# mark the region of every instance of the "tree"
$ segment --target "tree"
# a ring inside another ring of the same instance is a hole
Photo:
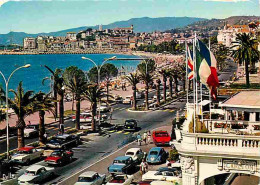
[[[172,99],[173,95],[172,89],[173,87],[173,78],[170,74],[169,79],[169,90],[170,96]]]
[[[136,102],[136,89],[137,91],[136,85],[139,83],[140,79],[137,73],[130,73],[130,76],[124,76],[124,80],[125,79],[132,85],[133,95],[133,100],[132,109],[135,110],[137,109]]]
[[[186,91],[186,64],[184,63],[182,63],[178,65],[179,75],[179,79],[181,79],[183,84],[183,90]]]
[[[156,80],[157,83],[156,90],[157,104],[159,107],[160,105],[160,88],[161,80],[159,79]]]
[[[102,98],[106,96],[106,95],[103,88],[99,88],[99,86],[95,83],[90,83],[92,84],[88,84],[86,89],[84,93],[84,97],[89,101],[91,105],[90,108],[92,115],[92,124],[91,122],[92,131],[96,131],[96,123],[95,118],[97,110],[97,102],[101,101]]]
[[[145,110],[148,110],[149,108],[148,96],[149,90],[149,86],[152,82],[153,84],[153,76],[149,73],[142,73],[140,74],[140,78],[145,84],[145,102],[146,100],[145,105]]]
[[[233,49],[235,49],[232,54],[233,58],[240,64],[244,64],[245,65],[246,81],[246,86],[248,87],[250,86],[249,75],[249,65],[253,66],[255,61],[254,59],[258,58],[259,60],[259,52],[256,48],[257,40],[251,37],[249,34],[244,33],[242,34],[237,34],[236,37],[236,41],[232,43],[236,44],[230,48]]]
[[[162,75],[163,81],[163,99],[165,103],[166,101],[166,95],[167,83],[166,85],[167,81],[167,76],[168,78],[169,74],[168,70],[164,69],[163,69],[160,71],[158,72]]]
[[[18,86],[16,91],[12,89],[9,91],[12,92],[14,95],[14,99],[9,99],[10,107],[11,108],[12,108],[17,116],[18,120],[17,121],[17,132],[18,144],[18,148],[24,147],[24,133],[25,123],[24,119],[29,115],[35,112],[34,105],[36,102],[36,97],[33,93],[33,91],[28,91],[24,92],[24,90],[22,86],[22,81],[21,81]]]
[[[85,75],[83,71],[77,67],[75,66],[71,66],[66,68],[63,74],[64,83],[70,92],[75,95],[76,105],[76,114],[75,127],[78,131],[80,128],[80,103],[82,98],[82,94],[83,94],[86,88],[87,84],[87,80]]]
[[[228,55],[229,49],[225,46],[223,44],[219,44],[213,51],[217,61],[217,66],[220,71],[221,71],[225,68],[226,64],[226,60]]]
[[[179,93],[178,92],[178,82],[179,72],[178,67],[174,67],[176,68],[172,68],[170,72],[170,74],[174,80],[175,84],[175,94]]]
[[[145,72],[149,73],[153,73],[155,70],[155,61],[151,59],[147,60],[142,61],[139,65],[138,63],[137,70],[141,73],[147,73]],[[146,68],[147,65],[147,70]]]
[[[61,128],[61,125],[64,125],[64,102],[63,104],[64,98],[64,80],[62,75],[63,73],[62,69],[58,69],[58,68],[54,71],[48,67],[49,66],[44,65],[45,69],[46,67],[52,75],[53,83],[54,99],[58,101],[59,103],[59,124]],[[57,103],[55,103],[55,113],[57,116]]]
[[[54,115],[54,113],[53,109],[55,100],[50,96],[50,92],[49,94],[42,93],[44,92],[40,92],[34,96],[36,97],[34,105],[34,110],[39,112],[39,142],[42,144],[46,142],[45,137],[44,139],[45,129],[45,119],[44,121],[45,112],[48,111],[48,112],[51,111]]]
[[[100,74],[100,81],[106,81],[107,95],[107,103],[109,100],[109,93],[110,79],[117,76],[118,74],[118,70],[115,65],[110,63],[107,63],[102,66],[101,65]],[[98,72],[96,67],[92,67],[88,73],[88,76],[91,82],[96,82],[97,84],[98,78]],[[99,67],[100,69],[100,66]]]

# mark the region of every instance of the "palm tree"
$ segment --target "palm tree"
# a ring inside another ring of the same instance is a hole
[[[140,78],[145,84],[145,102],[146,100],[145,106],[145,110],[148,110],[149,108],[148,96],[149,90],[149,86],[153,81],[153,76],[149,73],[143,72],[140,74]]]
[[[183,85],[183,91],[186,91],[186,67],[185,63],[183,63],[178,66],[179,72],[179,77],[182,81]]]
[[[84,93],[85,98],[89,101],[91,105],[90,108],[92,115],[92,121],[91,128],[92,126],[92,131],[96,131],[96,123],[95,118],[97,110],[97,102],[101,101],[102,98],[107,96],[106,95],[104,92],[103,88],[98,88],[100,87],[96,84],[88,84]]]
[[[175,94],[179,93],[178,92],[178,83],[179,71],[177,67],[171,69],[170,74],[174,80],[175,84]]]
[[[78,131],[80,128],[80,103],[82,98],[82,94],[83,94],[86,88],[87,84],[87,80],[85,75],[83,71],[77,67],[75,66],[71,66],[67,68],[66,68],[63,74],[64,83],[70,92],[75,95],[76,105],[76,114],[75,127]]]
[[[64,82],[63,75],[62,77],[63,72],[62,70],[57,68],[55,71],[54,71],[48,67],[49,66],[44,65],[45,69],[46,67],[52,75],[52,78],[54,82],[53,87],[54,95],[54,99],[58,101],[59,103],[59,124],[61,129],[61,125],[64,125],[64,93],[64,89],[63,84],[64,86]],[[57,104],[55,101],[55,113],[57,116]],[[63,131],[62,128],[61,131]]]
[[[53,109],[55,100],[50,96],[50,92],[49,94],[42,93],[44,92],[40,92],[34,96],[36,96],[36,101],[34,105],[34,110],[39,112],[39,142],[42,144],[46,142],[45,137],[44,139],[45,129],[45,122],[44,118],[46,110],[47,111],[51,111],[54,115],[54,113]]]
[[[233,49],[235,49],[232,54],[232,56],[239,64],[243,64],[245,65],[246,81],[246,86],[248,87],[250,86],[249,75],[249,65],[254,66],[255,59],[258,58],[259,60],[259,52],[256,48],[257,40],[251,37],[249,34],[244,33],[242,34],[237,34],[236,37],[236,41],[232,43],[236,44],[230,48]]]
[[[10,104],[10,108],[12,108],[17,116],[18,119],[17,124],[17,130],[18,144],[18,148],[24,147],[24,133],[25,123],[24,119],[29,115],[35,112],[34,105],[36,102],[36,97],[37,96],[33,95],[33,91],[30,91],[24,92],[24,90],[22,86],[22,81],[21,81],[18,86],[16,91],[12,89],[9,91],[12,92],[14,95],[14,100],[10,99],[9,100]]]
[[[166,101],[166,93],[167,83],[166,85],[167,81],[167,78],[169,74],[167,70],[166,69],[162,69],[162,70],[158,72],[162,75],[163,81],[163,99],[165,103]]]
[[[161,81],[162,80],[158,79],[156,80],[157,84],[156,89],[157,87],[156,91],[157,103],[158,106],[160,106],[160,87]]]
[[[132,109],[135,110],[137,109],[136,100],[136,92],[137,88],[136,87],[137,85],[140,81],[140,79],[137,73],[130,73],[130,76],[124,76],[124,80],[125,79],[132,85],[133,95],[133,100]]]
[[[172,92],[173,84],[173,78],[170,74],[169,79],[169,91],[171,99],[173,96],[173,90]]]

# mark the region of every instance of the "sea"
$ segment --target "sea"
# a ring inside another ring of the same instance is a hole
[[[109,54],[52,54],[48,55],[0,55],[0,70],[8,80],[9,75],[18,67],[22,66],[26,64],[31,64],[31,67],[27,68],[23,68],[15,72],[10,80],[9,85],[9,89],[16,89],[20,81],[24,82],[23,83],[24,90],[32,90],[36,93],[40,91],[47,93],[50,92],[51,87],[49,80],[45,80],[45,84],[42,84],[42,80],[47,77],[51,77],[51,73],[43,66],[46,65],[50,67],[53,71],[57,68],[65,69],[67,67],[72,66],[76,66],[86,72],[92,68],[95,65],[89,61],[80,59],[84,56],[84,57],[92,59],[100,66],[105,59],[115,56],[118,58],[138,58],[138,56],[127,55]],[[127,73],[134,71],[139,63],[138,60],[117,60],[113,61],[107,61],[113,64],[121,70],[123,70]],[[5,84],[1,75],[0,77],[0,82],[1,86],[5,89]],[[13,97],[13,93],[9,93],[9,97]]]

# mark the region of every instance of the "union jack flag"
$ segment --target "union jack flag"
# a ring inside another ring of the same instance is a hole
[[[188,79],[191,80],[193,79],[194,75],[194,64],[193,66],[194,62],[193,64],[193,58],[188,45],[187,46],[187,51],[186,49],[187,55],[188,69]]]

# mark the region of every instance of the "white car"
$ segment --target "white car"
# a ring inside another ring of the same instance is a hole
[[[18,184],[23,185],[37,184],[41,184],[44,181],[50,177],[52,177],[54,174],[54,168],[49,167],[45,167],[41,165],[33,165],[31,166],[25,170],[24,174],[18,178]]]
[[[145,158],[145,153],[139,148],[131,148],[127,150],[125,154],[125,156],[127,156],[132,157],[132,158],[135,162],[140,163],[142,160],[143,159]]]
[[[179,172],[177,174],[177,170],[176,172],[172,171],[149,171],[143,175],[142,178],[143,182],[145,180],[161,180],[172,181],[176,181],[180,179],[180,175],[178,174]]]
[[[129,185],[133,182],[134,178],[134,176],[132,175],[118,175],[114,176],[112,180],[111,180],[105,185]]]
[[[127,97],[123,100],[123,104],[130,104],[131,102],[131,97],[133,96],[125,96]]]
[[[99,174],[96,172],[92,171],[88,171],[83,173],[78,177],[78,181],[74,184],[77,185],[101,185],[105,182],[106,178],[106,175],[104,174]]]
[[[31,146],[24,146],[26,147],[19,148],[17,153],[16,153],[11,157],[11,161],[15,163],[24,164],[28,165],[30,162],[36,159],[38,159],[42,157],[43,157],[43,151],[45,150],[41,149],[37,149]]]
[[[39,129],[39,125],[27,125],[24,130],[24,137],[27,138],[33,137],[37,137],[39,132],[38,129]]]
[[[97,106],[97,111],[101,110],[99,111],[101,112],[105,112],[109,111],[109,108],[107,106],[101,105],[102,106]]]
[[[92,119],[91,113],[89,112],[84,112],[80,113],[80,122],[83,123],[91,123]],[[76,115],[72,116],[72,121],[75,121],[76,120],[76,116],[74,116]],[[98,116],[95,116],[96,121],[100,121],[99,120]]]

